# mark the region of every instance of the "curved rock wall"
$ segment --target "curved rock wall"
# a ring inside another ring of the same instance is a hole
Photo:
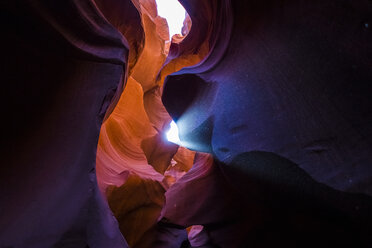
[[[95,171],[95,156],[101,123],[105,117],[113,108],[121,93],[126,72],[128,48],[121,34],[101,14],[93,1],[79,1],[70,0],[62,2],[48,1],[15,1],[1,3],[1,16],[3,53],[5,62],[1,74],[4,81],[1,98],[6,108],[3,125],[4,135],[2,139],[0,185],[0,247],[127,247],[127,243],[120,232],[116,220],[112,215],[107,203],[101,196],[97,185]]]
[[[343,1],[337,4],[333,1],[323,1],[308,3],[292,1],[247,1],[243,2],[233,1],[233,24],[231,36],[226,36],[222,33],[210,38],[220,43],[229,43],[225,51],[215,48],[204,61],[196,66],[185,69],[167,79],[163,101],[172,116],[182,116],[178,122],[181,134],[188,143],[211,146],[211,152],[221,161],[229,162],[239,153],[256,150],[273,152],[290,159],[295,162],[317,180],[339,190],[371,194],[371,156],[369,151],[371,147],[370,89],[371,73],[370,67],[371,39],[367,18],[371,12],[371,4],[366,1]],[[184,114],[174,109],[173,99],[176,94],[180,102],[194,102]],[[181,94],[195,89],[191,86],[187,89],[191,81],[205,82],[206,87],[201,87],[191,96]],[[199,138],[210,135],[210,139],[206,141],[193,140],[194,136]],[[225,16],[219,15],[214,22],[223,22]],[[200,128],[208,119],[212,119],[208,127]],[[221,59],[217,56],[223,52],[225,56]],[[186,86],[177,89],[177,84]]]

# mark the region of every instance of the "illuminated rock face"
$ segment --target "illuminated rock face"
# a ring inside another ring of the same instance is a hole
[[[124,91],[113,112],[102,126],[97,151],[97,178],[100,189],[106,195],[110,206],[119,222],[120,229],[131,247],[152,247],[152,243],[160,242],[158,236],[162,229],[157,223],[164,204],[164,191],[190,169],[193,163],[194,152],[181,148],[165,140],[165,133],[171,120],[161,101],[161,77],[158,76],[167,58],[170,46],[167,22],[156,13],[155,1],[133,1],[139,12],[144,32],[144,41],[137,41],[138,44],[144,44],[140,53],[131,58],[136,58],[129,70],[128,79]],[[183,241],[188,238],[185,230],[178,234],[181,239],[168,240],[170,246]],[[180,42],[185,37],[178,35],[174,41]],[[189,65],[196,62],[191,60],[183,63]],[[175,71],[174,66],[167,73]],[[115,17],[118,13],[109,15]],[[108,3],[101,3],[107,7]]]
[[[0,247],[139,247],[187,247],[188,240],[192,247],[318,247],[368,247],[371,242],[372,216],[370,155],[371,145],[370,101],[371,80],[370,61],[371,41],[368,19],[371,14],[370,4],[364,1],[318,1],[307,3],[293,1],[181,0],[188,13],[183,30],[188,36],[173,36],[171,44],[166,20],[158,16],[154,0],[39,1],[4,3],[4,51],[7,62],[3,74],[7,82],[2,99],[6,107],[4,126],[5,140],[1,156],[5,162],[0,175]],[[182,143],[196,152],[165,141],[165,133],[172,117],[178,123]]]
[[[157,81],[157,77],[166,59],[169,49],[169,39],[168,28],[166,20],[157,14],[155,1],[133,1],[140,14],[144,32],[144,42],[138,41],[139,44],[145,43],[140,54],[136,56],[136,60],[130,68],[126,87],[115,109],[106,122],[102,125],[97,152],[97,170],[98,180],[101,190],[105,192],[107,185],[121,186],[130,174],[136,174],[144,178],[160,181],[164,179],[163,174],[169,165],[172,158],[179,147],[164,140],[165,131],[171,120],[161,102],[160,82]]]

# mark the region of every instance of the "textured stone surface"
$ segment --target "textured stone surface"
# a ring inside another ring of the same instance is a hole
[[[220,247],[270,247],[274,245],[281,247],[300,247],[328,246],[347,247],[351,246],[366,247],[370,244],[372,216],[370,212],[372,201],[370,197],[337,191],[315,181],[295,164],[288,160],[272,153],[262,152],[252,152],[239,155],[229,164],[216,163],[210,155],[204,154],[197,154],[193,168],[166,192],[166,204],[162,211],[162,217],[169,222],[186,227],[194,225],[202,225],[204,232],[200,237],[205,244]]]
[[[3,55],[6,60],[0,71],[4,81],[1,99],[6,107],[1,150],[2,163],[0,171],[0,247],[87,247],[128,247],[118,228],[118,224],[98,190],[95,173],[95,158],[100,126],[108,108],[110,112],[122,90],[128,49],[122,36],[99,12],[92,1],[71,1],[62,2],[38,1],[15,1],[1,4],[2,41],[4,45]]]
[[[232,1],[232,13],[233,23],[231,36],[226,35],[230,30],[227,24],[224,32],[218,33],[211,37],[210,43],[229,44],[215,47],[204,61],[196,66],[184,69],[167,80],[163,97],[163,101],[173,117],[183,115],[178,122],[181,134],[188,143],[211,147],[210,151],[220,160],[228,162],[240,153],[255,150],[270,151],[290,159],[295,162],[315,179],[339,190],[372,194],[371,174],[371,102],[369,94],[371,87],[371,32],[364,24],[371,13],[371,4],[367,1],[318,1],[309,3],[292,1]],[[172,102],[176,97],[180,103],[192,103],[185,113],[179,113]],[[189,82],[198,82],[207,86],[194,88]],[[223,22],[225,16],[220,15],[216,17],[215,22]],[[192,95],[182,95],[186,91],[195,91]],[[218,55],[224,52],[223,60]],[[229,1],[220,1],[222,5]],[[178,89],[177,85],[186,86]]]

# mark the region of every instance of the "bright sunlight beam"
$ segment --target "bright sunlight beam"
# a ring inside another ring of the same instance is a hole
[[[169,39],[171,40],[173,35],[176,34],[182,34],[182,30],[183,24],[184,21],[186,16],[186,12],[182,5],[177,1],[179,0],[156,0],[157,6],[158,15],[166,19],[169,27]]]
[[[172,119],[172,122],[170,124],[170,128],[166,134],[168,141],[169,141],[176,144],[180,144],[181,142],[179,138],[178,132],[178,128],[175,122]]]

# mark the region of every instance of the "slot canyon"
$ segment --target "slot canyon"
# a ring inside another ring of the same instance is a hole
[[[372,248],[372,37],[371,32],[372,0],[138,0],[10,0],[0,2],[2,58],[1,69],[3,114],[1,124],[0,209],[0,248],[199,248],[328,247]]]

